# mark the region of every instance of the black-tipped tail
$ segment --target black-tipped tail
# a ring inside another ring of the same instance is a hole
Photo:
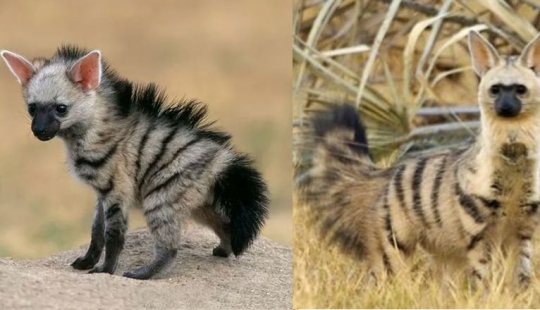
[[[233,253],[237,256],[241,254],[248,248],[258,235],[263,226],[268,215],[268,207],[269,201],[268,196],[267,187],[259,172],[252,167],[252,161],[246,156],[241,156],[237,157],[228,167],[217,181],[215,187],[214,196],[214,205],[222,210],[230,220],[231,245]]]
[[[352,133],[353,135],[341,142],[352,150],[360,154],[369,155],[367,139],[364,126],[362,125],[358,111],[353,105],[346,104],[333,107],[330,111],[325,111],[318,114],[313,118],[313,129],[316,137],[323,140],[326,139],[327,134],[336,131],[340,130]]]

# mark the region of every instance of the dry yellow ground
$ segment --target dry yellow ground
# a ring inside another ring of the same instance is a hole
[[[0,49],[8,49],[29,57],[52,55],[57,46],[63,43],[77,43],[87,47],[101,49],[105,57],[122,75],[139,82],[155,82],[166,88],[171,98],[193,97],[209,103],[210,119],[217,119],[219,126],[231,132],[239,149],[253,155],[269,184],[272,195],[272,216],[263,234],[281,242],[290,244],[292,235],[290,170],[291,154],[291,63],[291,4],[288,0],[256,1],[168,1],[113,1],[102,0],[89,2],[69,1],[4,1],[0,13]],[[32,136],[18,85],[7,69],[0,64],[0,256],[43,257],[62,249],[67,249],[88,241],[93,210],[93,195],[90,189],[75,181],[66,170],[64,148],[60,140],[42,143]],[[140,212],[134,210],[131,217],[131,228],[144,225]]]

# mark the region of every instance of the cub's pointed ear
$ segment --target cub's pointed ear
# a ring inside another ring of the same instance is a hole
[[[488,70],[494,67],[499,59],[499,55],[494,47],[476,31],[469,31],[468,42],[473,66],[474,70],[479,76],[483,76]]]
[[[0,54],[10,70],[17,79],[19,83],[24,87],[34,74],[35,73],[35,69],[31,62],[30,62],[23,57],[19,55],[9,51],[3,49]]]
[[[82,86],[83,91],[88,91],[96,88],[100,85],[102,70],[101,58],[101,54],[99,50],[94,50],[89,53],[78,60],[68,71],[68,75],[72,81]]]
[[[527,67],[530,68],[538,74],[540,71],[540,33],[532,41],[527,44],[519,58],[522,64]]]

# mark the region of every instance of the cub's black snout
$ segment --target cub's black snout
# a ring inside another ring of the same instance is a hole
[[[42,141],[46,141],[50,140],[55,137],[60,129],[60,123],[51,113],[47,113],[45,110],[42,114],[38,109],[33,118],[31,128],[33,133],[38,139]]]

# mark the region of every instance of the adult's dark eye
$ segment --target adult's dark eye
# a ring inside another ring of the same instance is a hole
[[[524,95],[527,91],[527,90],[526,86],[520,84],[516,86],[516,94],[520,95]]]
[[[67,106],[63,104],[59,104],[58,106],[57,104],[55,109],[57,114],[63,116],[61,115],[65,115],[67,111]]]
[[[492,85],[489,90],[491,95],[496,96],[500,94],[501,89],[500,85]]]
[[[34,117],[36,112],[37,106],[36,108],[36,104],[30,103],[32,104],[29,104],[27,108],[28,108],[28,113],[29,111],[30,116]]]

